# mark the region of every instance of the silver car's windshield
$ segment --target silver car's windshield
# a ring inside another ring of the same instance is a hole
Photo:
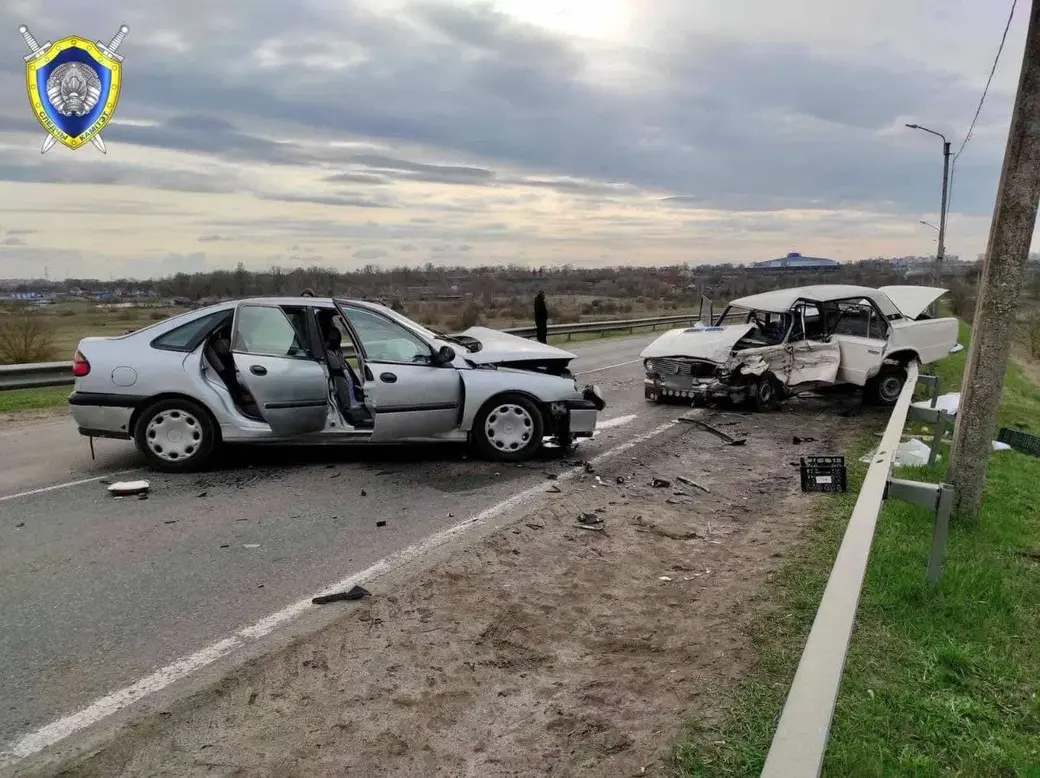
[[[430,339],[435,339],[456,344],[461,346],[472,352],[479,351],[482,346],[479,340],[472,338],[460,338],[428,328],[387,307],[385,313],[399,323]]]

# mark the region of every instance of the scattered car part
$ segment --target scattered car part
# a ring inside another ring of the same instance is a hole
[[[149,490],[151,484],[146,480],[118,482],[114,483],[108,487],[108,492],[114,496],[126,496],[139,495],[145,493]]]
[[[356,585],[348,591],[319,596],[312,598],[312,603],[320,605],[340,601],[348,601],[359,600],[372,594],[361,586]]]

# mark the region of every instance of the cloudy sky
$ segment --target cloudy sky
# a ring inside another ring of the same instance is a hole
[[[1010,0],[299,0],[195,0],[86,3],[81,0],[2,0],[0,27],[0,278],[32,275],[144,277],[219,267],[321,264],[346,270],[370,264],[549,264],[600,265],[759,260],[794,251],[843,260],[934,252],[934,232],[918,221],[937,222],[942,159],[939,138],[903,127],[914,121],[946,134],[958,149],[973,116],[1010,9]],[[126,23],[124,86],[115,119],[103,133],[109,153],[58,146],[41,156],[42,130],[29,113],[19,24],[27,24],[40,43],[76,34],[106,41]],[[984,248],[1020,63],[1029,3],[1020,2],[996,76],[972,139],[957,163],[947,251],[971,258]]]

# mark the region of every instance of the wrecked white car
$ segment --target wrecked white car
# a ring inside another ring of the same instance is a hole
[[[645,397],[653,402],[681,399],[696,404],[717,401],[739,404],[748,403],[759,410],[773,409],[785,396],[842,384],[861,387],[868,401],[888,406],[896,403],[906,379],[906,367],[913,359],[926,364],[947,357],[957,343],[959,324],[955,318],[930,318],[925,310],[948,290],[921,286],[890,286],[875,288],[847,285],[818,285],[766,292],[734,300],[710,326],[675,329],[661,335],[642,352],[646,374]]]

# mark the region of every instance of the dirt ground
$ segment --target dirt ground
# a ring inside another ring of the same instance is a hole
[[[798,456],[844,454],[845,442],[884,422],[885,411],[835,413],[836,403],[859,408],[855,397],[790,402],[784,412],[759,415],[694,411],[702,419],[747,444],[734,447],[687,423],[641,449],[633,449],[577,481],[555,483],[548,475],[546,504],[392,592],[378,592],[359,602],[336,603],[344,617],[308,640],[260,660],[191,701],[144,722],[62,774],[80,776],[481,776],[610,776],[669,775],[669,751],[687,716],[708,720],[723,714],[726,698],[753,659],[744,628],[755,607],[751,599],[812,517],[812,503],[831,498],[799,493]],[[576,525],[581,513],[601,516],[602,532]],[[817,438],[796,445],[793,435]]]

